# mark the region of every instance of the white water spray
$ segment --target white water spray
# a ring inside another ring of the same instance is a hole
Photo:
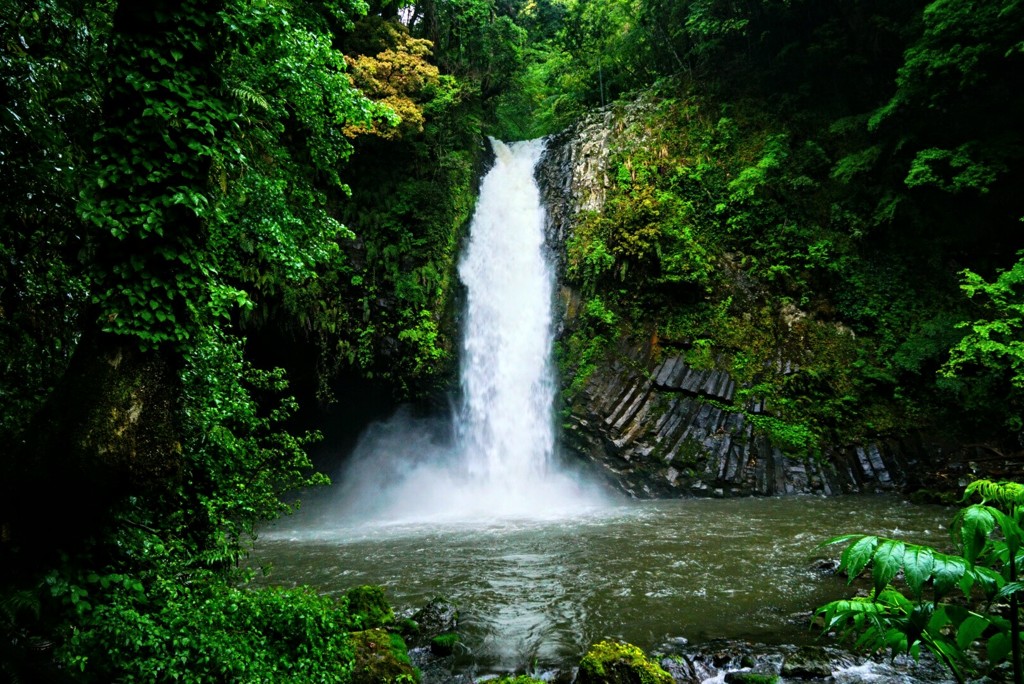
[[[497,160],[482,182],[478,205],[471,224],[469,243],[458,270],[467,292],[461,370],[463,405],[454,418],[453,438],[439,438],[436,419],[414,419],[403,413],[366,431],[344,476],[341,504],[347,516],[383,522],[416,522],[440,519],[471,522],[559,517],[592,511],[602,500],[593,488],[585,487],[555,467],[553,409],[555,386],[551,361],[553,273],[544,251],[544,214],[533,170],[543,151],[542,140],[508,144],[492,141]]]

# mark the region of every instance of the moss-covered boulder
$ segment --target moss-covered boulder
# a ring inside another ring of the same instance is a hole
[[[454,650],[460,639],[458,633],[447,633],[436,636],[431,639],[430,646],[431,653],[435,655],[444,657],[453,654]]]
[[[410,661],[405,644],[400,636],[379,628],[350,633],[350,640],[354,655],[354,663],[351,684],[394,684],[399,682],[412,683],[420,681],[420,674]]]
[[[725,684],[777,684],[781,681],[778,675],[767,673],[745,672],[729,672],[724,677]]]
[[[493,679],[487,680],[487,684],[551,684],[548,682],[525,675],[504,675]]]
[[[604,641],[592,646],[581,661],[576,684],[673,684],[673,678],[655,662],[650,660],[638,647],[625,643]]]
[[[833,665],[830,655],[824,648],[816,647],[802,647],[795,652],[787,655],[782,665],[781,674],[785,679],[824,679],[832,676]]]
[[[349,611],[357,625],[365,629],[384,627],[393,623],[395,619],[394,611],[386,599],[383,587],[373,585],[364,585],[349,590],[345,595]]]

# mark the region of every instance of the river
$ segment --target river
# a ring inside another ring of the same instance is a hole
[[[743,638],[770,643],[812,642],[818,635],[808,629],[806,613],[826,601],[853,594],[842,579],[814,568],[817,558],[838,558],[838,548],[818,548],[824,540],[843,533],[868,532],[947,547],[949,509],[936,506],[914,506],[889,496],[812,497],[639,501],[624,501],[582,516],[547,520],[462,523],[329,525],[322,516],[324,509],[313,506],[306,518],[281,520],[258,539],[256,560],[273,566],[261,583],[286,585],[307,584],[331,596],[365,583],[382,584],[397,609],[414,609],[441,595],[459,606],[465,647],[460,666],[471,671],[498,672],[531,666],[554,667],[576,662],[591,643],[606,637],[621,638],[649,651],[680,637],[696,642],[718,637]]]

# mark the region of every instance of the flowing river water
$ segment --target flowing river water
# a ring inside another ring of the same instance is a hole
[[[544,213],[532,174],[543,144],[535,141],[507,146],[495,141],[496,164],[482,182],[480,199],[459,271],[467,290],[461,362],[462,401],[450,418],[417,418],[403,412],[369,429],[336,478],[337,488],[315,498],[302,512],[262,531],[253,560],[273,567],[263,584],[308,585],[333,596],[361,584],[382,584],[396,608],[413,610],[441,596],[460,607],[463,642],[457,665],[464,671],[481,673],[563,666],[577,661],[591,643],[606,637],[624,639],[649,651],[677,639],[744,638],[771,643],[809,642],[808,612],[824,602],[851,593],[838,578],[814,568],[815,559],[838,556],[838,550],[817,548],[827,538],[847,532],[873,533],[946,546],[948,509],[912,506],[894,497],[626,501],[559,468],[553,417],[555,389],[551,363],[553,274],[544,247]]]
[[[889,496],[807,497],[706,500],[624,501],[586,515],[545,520],[492,520],[478,522],[333,525],[316,505],[305,520],[284,519],[258,539],[257,558],[274,566],[264,583],[308,584],[327,594],[339,595],[352,586],[381,583],[397,608],[414,609],[441,595],[459,606],[465,647],[463,667],[482,672],[502,672],[531,666],[554,667],[576,662],[590,644],[605,637],[621,638],[648,650],[680,637],[696,642],[712,638],[744,638],[769,643],[810,643],[818,632],[809,630],[806,612],[831,599],[852,595],[844,580],[815,568],[817,558],[838,558],[837,548],[819,549],[818,544],[841,533],[864,532],[947,546],[949,509],[935,506],[915,506]]]

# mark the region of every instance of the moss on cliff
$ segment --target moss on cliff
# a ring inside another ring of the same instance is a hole
[[[571,207],[552,212],[562,223],[552,230],[564,237],[563,282],[578,293],[579,305],[569,308],[558,355],[569,412],[582,416],[582,407],[573,405],[593,381],[589,395],[603,391],[601,369],[634,362],[650,369],[662,359],[682,354],[691,367],[727,370],[737,383],[734,410],[745,412],[755,430],[792,457],[817,456],[832,445],[854,444],[932,426],[986,429],[978,414],[963,415],[956,383],[934,375],[958,336],[952,321],[968,317],[969,305],[958,292],[956,277],[940,244],[909,250],[891,234],[879,246],[851,235],[848,225],[862,208],[831,170],[847,134],[839,129],[804,129],[758,100],[719,101],[694,84],[681,83],[667,96],[610,108],[602,125],[599,118],[577,128],[577,153],[574,159]],[[621,353],[629,348],[645,350],[641,358]]]

